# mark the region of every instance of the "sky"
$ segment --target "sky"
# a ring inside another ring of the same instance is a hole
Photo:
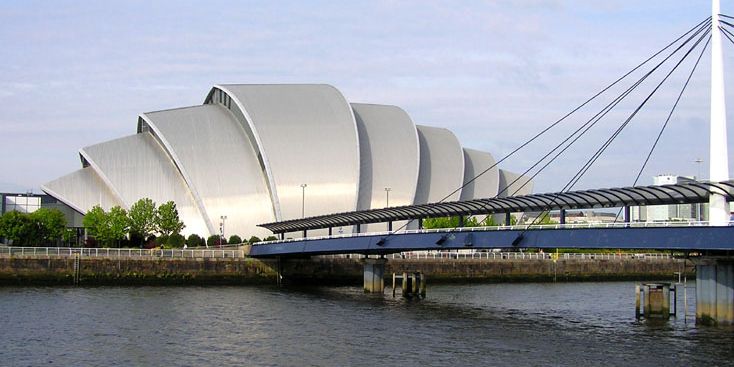
[[[444,2],[422,1],[154,1],[3,1],[0,5],[0,191],[39,191],[40,185],[82,167],[77,153],[80,148],[135,133],[137,116],[145,112],[201,104],[212,85],[240,83],[328,83],[338,88],[350,102],[389,104],[403,107],[417,124],[450,128],[465,147],[488,151],[499,159],[710,15],[709,1],[448,1]],[[651,184],[654,174],[675,174],[708,177],[708,137],[710,61],[706,51],[638,184]],[[696,60],[701,45],[686,59],[573,189],[631,185]],[[622,102],[561,157],[535,178],[535,192],[559,191],[612,132],[632,113],[679,58],[675,59]],[[501,167],[521,173],[636,80],[622,87],[615,87],[604,101],[595,102],[502,163]],[[726,87],[734,91],[734,45],[724,38]],[[728,116],[734,118],[734,96],[730,92]],[[721,13],[734,15],[734,5],[725,3]]]

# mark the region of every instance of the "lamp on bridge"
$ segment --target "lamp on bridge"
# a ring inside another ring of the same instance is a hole
[[[436,242],[435,241],[436,245],[443,246],[444,244],[448,239],[448,234],[444,234],[446,235],[442,235]]]
[[[302,218],[305,218],[305,189],[308,185],[305,183],[300,185],[300,186],[302,189]]]

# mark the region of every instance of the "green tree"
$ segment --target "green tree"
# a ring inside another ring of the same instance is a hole
[[[226,239],[221,238],[219,235],[212,235],[207,238],[207,246],[212,247],[217,247],[221,244],[222,245],[226,245],[227,243]]]
[[[190,234],[186,241],[187,246],[192,247],[196,247],[203,246],[204,244],[204,239],[199,236],[196,234]]]
[[[180,220],[176,205],[173,201],[169,201],[159,206],[156,212],[156,226],[158,231],[163,235],[169,236],[174,233],[180,233],[185,227],[184,223]]]
[[[138,245],[142,245],[145,238],[146,238],[156,230],[156,205],[150,198],[142,198],[132,205],[128,214],[129,218],[130,234],[131,239],[135,239]]]
[[[4,237],[6,240],[11,241],[14,246],[27,246],[33,235],[33,224],[28,215],[15,211],[9,211],[0,217],[0,237]]]
[[[243,242],[240,236],[236,235],[231,235],[228,241],[228,244],[240,244]]]
[[[113,244],[119,246],[120,241],[124,239],[127,235],[129,230],[129,225],[127,213],[124,209],[118,206],[111,208],[109,212],[105,212],[101,207],[95,206],[83,217],[83,224],[87,229],[88,233],[95,238],[100,246],[109,246]]]
[[[252,236],[248,241],[249,244],[252,244],[257,242],[261,242],[261,240],[260,238],[256,236]]]
[[[66,226],[66,219],[63,213],[57,209],[40,208],[29,215],[35,231],[35,245],[52,246],[57,244],[59,240],[63,237]]]
[[[129,231],[129,219],[126,210],[118,206],[116,206],[111,208],[108,214],[108,241],[113,242],[119,247],[119,244],[121,240],[125,239]]]
[[[557,224],[557,222],[551,219],[550,214],[550,212],[546,211],[541,213],[540,213],[538,217],[536,219],[534,224],[537,225],[542,225]]]
[[[186,240],[184,236],[180,234],[176,233],[174,233],[169,237],[167,242],[165,244],[173,248],[182,248]]]
[[[101,241],[105,231],[106,231],[108,218],[107,217],[107,213],[99,206],[94,206],[83,218],[83,226],[87,229],[87,233]]]
[[[264,241],[276,241],[278,238],[274,236],[269,236],[265,238]]]
[[[482,220],[479,224],[479,226],[496,226],[500,225],[496,223],[493,215],[487,215],[484,220]]]
[[[448,217],[428,218],[423,220],[423,228],[427,229],[446,228],[454,228],[459,227],[459,216],[451,216],[453,217]],[[463,227],[475,227],[479,225],[476,217],[465,217],[464,220]]]

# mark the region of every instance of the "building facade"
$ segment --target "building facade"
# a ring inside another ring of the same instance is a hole
[[[181,218],[186,225],[183,234],[195,233],[204,237],[225,231],[225,235],[266,236],[270,233],[256,224],[326,214],[441,201],[467,200],[502,195],[530,193],[532,183],[516,174],[493,167],[495,161],[490,153],[463,148],[454,134],[446,129],[415,124],[407,113],[397,106],[349,103],[338,89],[325,84],[269,85],[240,85],[214,85],[201,105],[146,113],[138,116],[135,134],[80,149],[81,169],[42,185],[42,190],[80,213],[85,213],[97,204],[107,210],[115,205],[127,208],[141,198],[149,198],[159,204],[171,200],[176,203]],[[488,169],[478,180],[470,181],[475,175]]]

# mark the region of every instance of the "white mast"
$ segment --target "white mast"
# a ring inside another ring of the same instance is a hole
[[[711,73],[710,154],[710,181],[715,182],[729,180],[728,165],[726,114],[724,78],[721,34],[719,28],[719,22],[720,4],[719,0],[712,0],[712,34]],[[729,218],[729,210],[728,205],[723,194],[712,192],[709,203],[709,220],[711,225],[727,225]]]

